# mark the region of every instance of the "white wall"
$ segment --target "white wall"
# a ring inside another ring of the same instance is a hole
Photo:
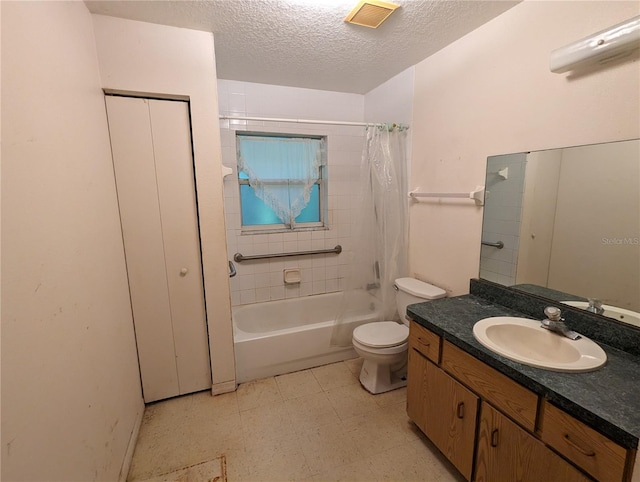
[[[517,264],[516,284],[534,284],[547,287],[552,243],[554,234],[553,229],[556,213],[557,200],[563,148],[532,152],[527,155],[526,175],[525,179],[522,214]],[[481,277],[485,278],[482,272],[483,261],[481,257]]]
[[[223,163],[235,171],[224,180],[227,235],[230,260],[236,252],[247,255],[328,249],[340,244],[344,251],[338,255],[333,254],[261,260],[236,264],[237,276],[231,279],[232,304],[237,305],[333,292],[343,289],[343,281],[354,245],[351,235],[354,218],[351,211],[355,198],[364,138],[364,127],[249,121],[223,120],[221,124]],[[274,132],[294,134],[327,135],[328,211],[328,229],[302,232],[263,234],[241,234],[241,226],[235,136],[236,131]],[[221,115],[361,122],[363,117],[363,96],[359,95],[234,81],[218,80],[218,88]],[[283,284],[283,269],[300,268],[302,280],[299,284]]]
[[[606,304],[636,311],[640,310],[640,206],[640,142],[633,141],[563,150],[551,249],[548,287],[563,291],[601,300]]]
[[[487,157],[493,155],[635,138],[640,137],[640,64],[637,60],[613,64],[579,76],[550,73],[548,66],[550,52],[554,49],[639,14],[640,4],[633,2],[525,1],[456,42],[416,65],[414,114],[412,123],[413,145],[411,185],[437,191],[469,191],[484,183]],[[468,292],[469,278],[478,276],[482,210],[469,201],[434,202],[415,203],[410,210],[410,268],[413,273],[444,288],[454,295]]]
[[[414,87],[415,67],[412,66],[387,81],[364,95],[364,118],[366,122],[391,122],[409,124],[412,122],[413,110],[413,93]]]
[[[140,423],[143,407],[105,109],[100,83],[91,18],[83,2],[2,2],[2,225],[2,480],[78,481],[118,479],[131,436]]]
[[[405,151],[407,166],[407,179],[410,179],[412,151],[412,138],[414,130],[411,126],[413,115],[414,89],[415,67],[412,66],[364,95],[364,117],[366,122],[381,123],[392,123],[410,125],[406,139],[407,143]]]
[[[167,96],[187,96],[190,101],[192,135],[203,263],[211,360],[214,392],[221,392],[235,389],[235,374],[224,222],[220,151],[214,46],[212,33],[203,32],[95,15],[93,17],[102,84],[104,88],[128,92]]]

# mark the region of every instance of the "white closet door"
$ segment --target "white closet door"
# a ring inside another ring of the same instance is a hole
[[[204,299],[204,294],[193,166],[191,137],[188,104],[184,102],[149,100],[156,167],[156,175],[162,224],[168,285],[171,308],[171,316],[174,321],[174,342],[180,389],[180,393],[188,393],[212,387]]]
[[[200,258],[188,108],[185,102],[159,101],[135,98],[107,96],[107,107],[125,249],[144,398],[148,402],[208,388],[211,384]]]

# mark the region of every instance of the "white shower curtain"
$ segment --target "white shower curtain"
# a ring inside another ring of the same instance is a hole
[[[352,239],[354,244],[348,249],[350,256],[350,267],[345,279],[345,285],[340,309],[332,335],[332,345],[350,346],[353,326],[347,322],[354,317],[363,314],[362,297],[356,295],[364,290],[377,299],[379,308],[378,320],[391,320],[398,319],[395,302],[394,280],[407,275],[408,205],[407,188],[407,174],[405,148],[406,140],[406,128],[394,125],[367,126],[366,137],[360,168],[360,186]]]

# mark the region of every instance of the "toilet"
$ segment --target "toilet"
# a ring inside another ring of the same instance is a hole
[[[406,373],[409,327],[409,322],[406,317],[406,309],[409,304],[424,302],[445,297],[447,292],[440,288],[413,278],[400,278],[395,280],[394,287],[396,291],[396,306],[402,322],[386,321],[367,323],[354,329],[352,343],[355,350],[364,360],[359,379],[363,387],[372,394],[378,394],[406,386]]]

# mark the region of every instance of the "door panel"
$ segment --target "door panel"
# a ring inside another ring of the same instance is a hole
[[[144,397],[147,402],[210,388],[211,380],[194,182],[188,104],[184,102],[165,101],[136,98],[107,96],[106,100],[132,305]]]
[[[200,248],[196,203],[188,104],[184,102],[150,100],[149,104],[155,157],[156,177],[158,188],[171,312],[171,316],[174,321],[174,339],[181,394],[210,388],[211,380],[205,311]]]
[[[429,396],[429,390],[427,376],[427,359],[410,345],[408,352],[408,360],[407,377],[408,381],[407,388],[407,412],[410,419],[425,433],[427,416],[426,411],[427,405],[425,401]]]
[[[173,352],[173,333],[168,292],[168,286],[164,261],[165,257],[157,188],[155,180],[155,165],[147,99],[143,99],[106,96],[113,156],[131,297],[144,397],[148,401],[174,396],[179,388],[175,357],[166,355]]]
[[[475,442],[475,432],[479,400],[477,396],[463,386],[431,362],[426,363],[428,386],[428,393],[425,401],[427,417],[425,433],[432,441],[464,476],[470,481],[473,465],[473,457]]]
[[[475,481],[480,482],[508,481],[523,482],[553,481],[572,482],[587,482],[588,478],[542,443],[485,402],[482,402],[477,451]]]

